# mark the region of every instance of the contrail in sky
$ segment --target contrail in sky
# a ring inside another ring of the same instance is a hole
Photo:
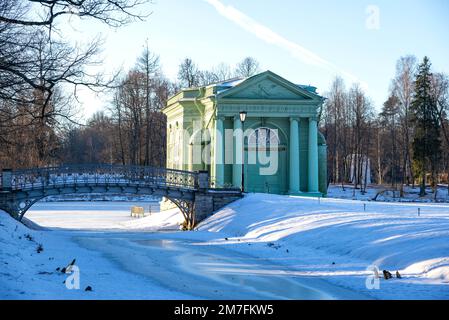
[[[218,0],[203,0],[215,8],[219,14],[230,20],[247,31],[253,34],[260,39],[270,44],[278,47],[289,52],[292,56],[306,64],[313,65],[326,69],[333,72],[339,73],[353,82],[359,83],[362,87],[367,88],[367,84],[363,82],[354,75],[339,68],[330,62],[320,57],[314,53],[300,45],[287,39],[265,26],[256,21],[242,12],[231,6],[225,5]]]

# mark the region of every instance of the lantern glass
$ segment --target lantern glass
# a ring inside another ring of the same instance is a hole
[[[241,122],[245,122],[247,114],[247,113],[246,111],[242,111],[241,113],[240,111],[240,118]]]

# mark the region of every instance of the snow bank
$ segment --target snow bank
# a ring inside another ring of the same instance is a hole
[[[323,199],[257,194],[249,194],[245,198],[226,207],[199,225],[198,230],[225,233],[237,238],[241,241],[254,242],[279,243],[288,248],[296,248],[298,252],[305,252],[302,256],[304,261],[312,260],[322,264],[327,264],[331,261],[358,262],[360,267],[355,271],[359,272],[371,265],[377,265],[380,270],[385,269],[393,271],[397,270],[406,277],[424,280],[437,284],[449,284],[449,205],[379,203],[333,199]],[[449,296],[449,285],[446,292]]]
[[[192,297],[178,292],[174,292],[159,285],[149,278],[130,272],[125,272],[118,263],[98,252],[85,249],[81,247],[71,238],[78,233],[69,232],[39,231],[29,229],[0,210],[0,299],[191,299]],[[80,271],[80,290],[68,290],[64,281],[70,276],[55,269],[65,267],[75,258]],[[91,286],[94,291],[85,291],[86,286]],[[43,251],[38,251],[39,246]]]

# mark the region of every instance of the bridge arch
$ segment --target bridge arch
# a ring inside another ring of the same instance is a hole
[[[0,182],[0,208],[20,221],[33,204],[46,197],[69,194],[87,194],[91,193],[116,194],[153,195],[169,198],[180,210],[186,221],[187,228],[191,229],[199,220],[195,212],[201,212],[201,217],[212,213],[216,208],[213,199],[230,195],[228,190],[217,190],[211,191],[209,187],[209,178],[207,172],[196,172],[140,166],[104,165],[72,165],[58,167],[17,170],[3,170]],[[239,190],[233,190],[234,196],[232,201],[241,196]],[[212,199],[212,203],[203,199]],[[197,199],[202,199],[199,205]]]

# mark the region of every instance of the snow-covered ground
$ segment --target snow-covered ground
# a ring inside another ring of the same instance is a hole
[[[265,245],[274,249],[273,257],[289,267],[291,275],[323,278],[337,285],[347,287],[376,298],[396,299],[449,298],[449,205],[380,203],[335,199],[320,199],[255,194],[247,196],[244,200],[232,204],[202,223],[198,229],[203,231],[224,233],[232,236],[229,241]],[[403,278],[380,282],[380,290],[368,290],[365,285],[366,275],[371,273],[365,271],[371,266],[376,266],[381,270],[398,271]]]
[[[166,229],[176,229],[181,218],[179,213],[154,212],[151,216],[139,219],[128,218],[130,203],[39,203],[26,216],[50,230],[30,230],[0,212],[0,298],[7,299],[71,299],[75,298],[90,299],[180,299],[187,298],[234,299],[449,299],[449,204],[409,204],[368,202],[338,199],[322,199],[256,194],[249,194],[243,199],[231,204],[200,224],[195,232],[151,232],[162,226]],[[75,258],[80,271],[81,290],[68,290],[63,282],[68,275],[57,272],[56,268],[65,266]],[[401,273],[402,279],[379,280],[379,289],[372,289],[372,273],[370,266]],[[83,290],[88,285],[94,289],[91,293]],[[44,251],[36,252],[40,243]]]
[[[159,213],[159,202],[140,202],[136,201],[122,202],[113,201],[89,202],[63,201],[65,202],[38,202],[28,211],[25,217],[35,223],[43,227],[82,230],[121,230],[144,229],[141,231],[150,231],[170,229],[173,230],[178,230],[183,218],[176,209]],[[132,206],[144,207],[146,217],[137,219],[130,216],[130,211]]]
[[[156,280],[122,269],[117,262],[98,251],[89,250],[79,245],[76,240],[77,236],[82,237],[83,232],[70,232],[31,230],[12,219],[5,213],[0,211],[0,299],[150,299],[190,299],[195,297],[174,291],[159,285]],[[79,290],[71,290],[67,289],[65,282],[69,275],[56,270],[67,266],[74,259],[76,259],[75,265],[80,269],[80,283]],[[94,291],[84,291],[90,285]],[[40,245],[43,250],[39,254],[38,249]]]

